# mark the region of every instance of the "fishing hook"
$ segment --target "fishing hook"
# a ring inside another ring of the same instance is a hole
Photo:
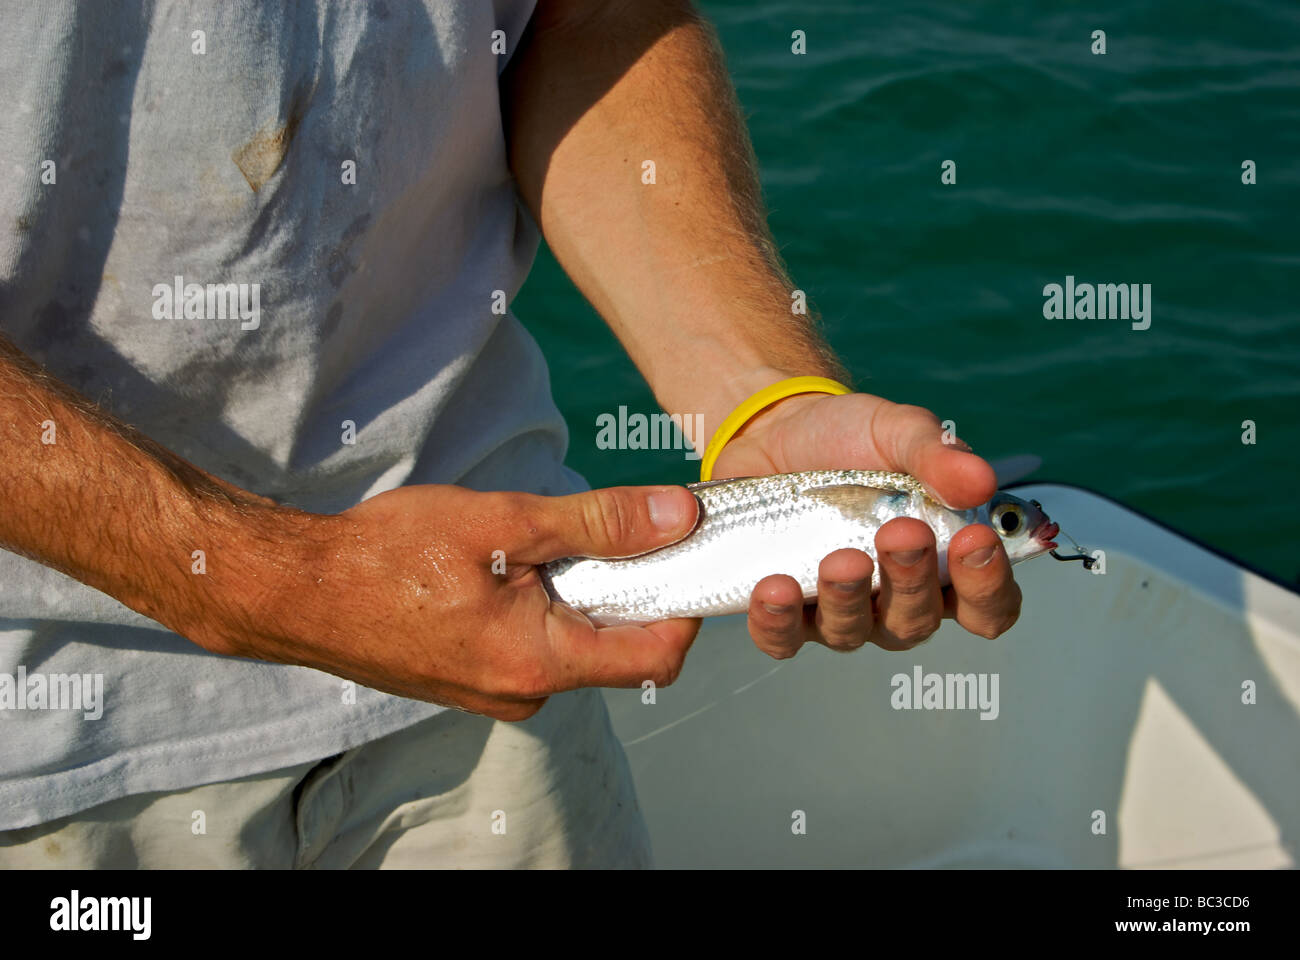
[[[1090,570],[1098,563],[1097,558],[1085,553],[1083,548],[1068,534],[1061,532],[1061,535],[1068,539],[1077,552],[1075,555],[1061,555],[1054,549],[1050,551],[1050,555],[1055,559],[1059,561],[1072,561],[1077,560],[1082,561],[1085,570]]]

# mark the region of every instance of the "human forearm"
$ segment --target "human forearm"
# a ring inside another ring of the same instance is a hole
[[[0,489],[5,490],[5,506],[0,512],[0,546],[49,565],[120,600],[124,604],[201,643],[219,642],[219,633],[251,617],[273,582],[275,569],[286,561],[288,532],[304,532],[306,514],[279,506],[205,473],[113,417],[50,376],[0,336]]]
[[[504,84],[511,163],[521,191],[563,267],[612,327],[669,412],[704,413],[706,439],[730,410],[754,392],[783,378],[806,373],[845,379],[807,317],[791,313],[791,289],[766,228],[749,143],[712,35],[683,0],[658,3],[540,0],[531,37],[518,52]],[[875,562],[863,551],[841,550],[825,557],[818,576],[839,586],[820,595],[814,611],[805,604],[799,582],[778,575],[759,582],[751,598],[749,629],[759,647],[775,657],[791,656],[809,638],[844,651],[870,641],[888,649],[906,649],[933,633],[945,610],[980,636],[997,636],[1015,622],[1021,598],[995,532],[979,525],[954,537],[947,556],[953,586],[940,592],[935,535],[924,523],[901,518],[882,528],[875,544],[884,589],[878,598],[869,593]],[[932,412],[860,393],[841,396],[800,395],[787,398],[750,419],[713,464],[713,478],[828,469],[871,469],[911,473],[953,507],[975,506],[990,498],[997,484],[990,465],[955,445]],[[642,163],[655,162],[655,183],[642,182]]]
[[[842,371],[806,316],[791,312],[791,287],[767,230],[750,145],[711,29],[696,17],[688,3],[591,3],[586,0],[541,0],[529,38],[508,71],[505,90],[511,162],[522,193],[561,264],[615,332],[667,410],[703,413],[711,429],[748,394],[785,376],[811,373],[843,378]],[[642,163],[655,163],[655,183],[642,183]]]

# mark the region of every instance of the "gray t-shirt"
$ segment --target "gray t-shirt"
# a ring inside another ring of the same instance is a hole
[[[544,358],[517,320],[500,309],[520,287],[536,251],[537,230],[519,206],[506,161],[497,81],[532,12],[533,0],[446,0],[271,4],[248,0],[109,4],[0,2],[0,329],[52,373],[198,466],[250,490],[314,511],[338,511],[379,492],[414,482],[564,494],[585,486],[562,462],[568,435],[551,397]],[[414,723],[441,708],[360,688],[313,670],[213,656],[87,586],[0,550],[0,830],[44,822],[125,795],[231,779],[331,755]]]

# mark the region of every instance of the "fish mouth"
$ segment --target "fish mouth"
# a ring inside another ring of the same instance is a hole
[[[1060,529],[1058,524],[1046,519],[1030,534],[1045,550],[1053,550],[1059,546],[1053,539],[1059,534]]]

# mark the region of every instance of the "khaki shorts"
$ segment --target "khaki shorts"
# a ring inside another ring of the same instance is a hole
[[[450,710],[394,734],[318,762],[178,792],[143,794],[111,801],[69,817],[0,834],[0,868],[318,868],[649,867],[649,837],[636,800],[628,766],[598,690],[555,695],[530,721],[509,724]]]

